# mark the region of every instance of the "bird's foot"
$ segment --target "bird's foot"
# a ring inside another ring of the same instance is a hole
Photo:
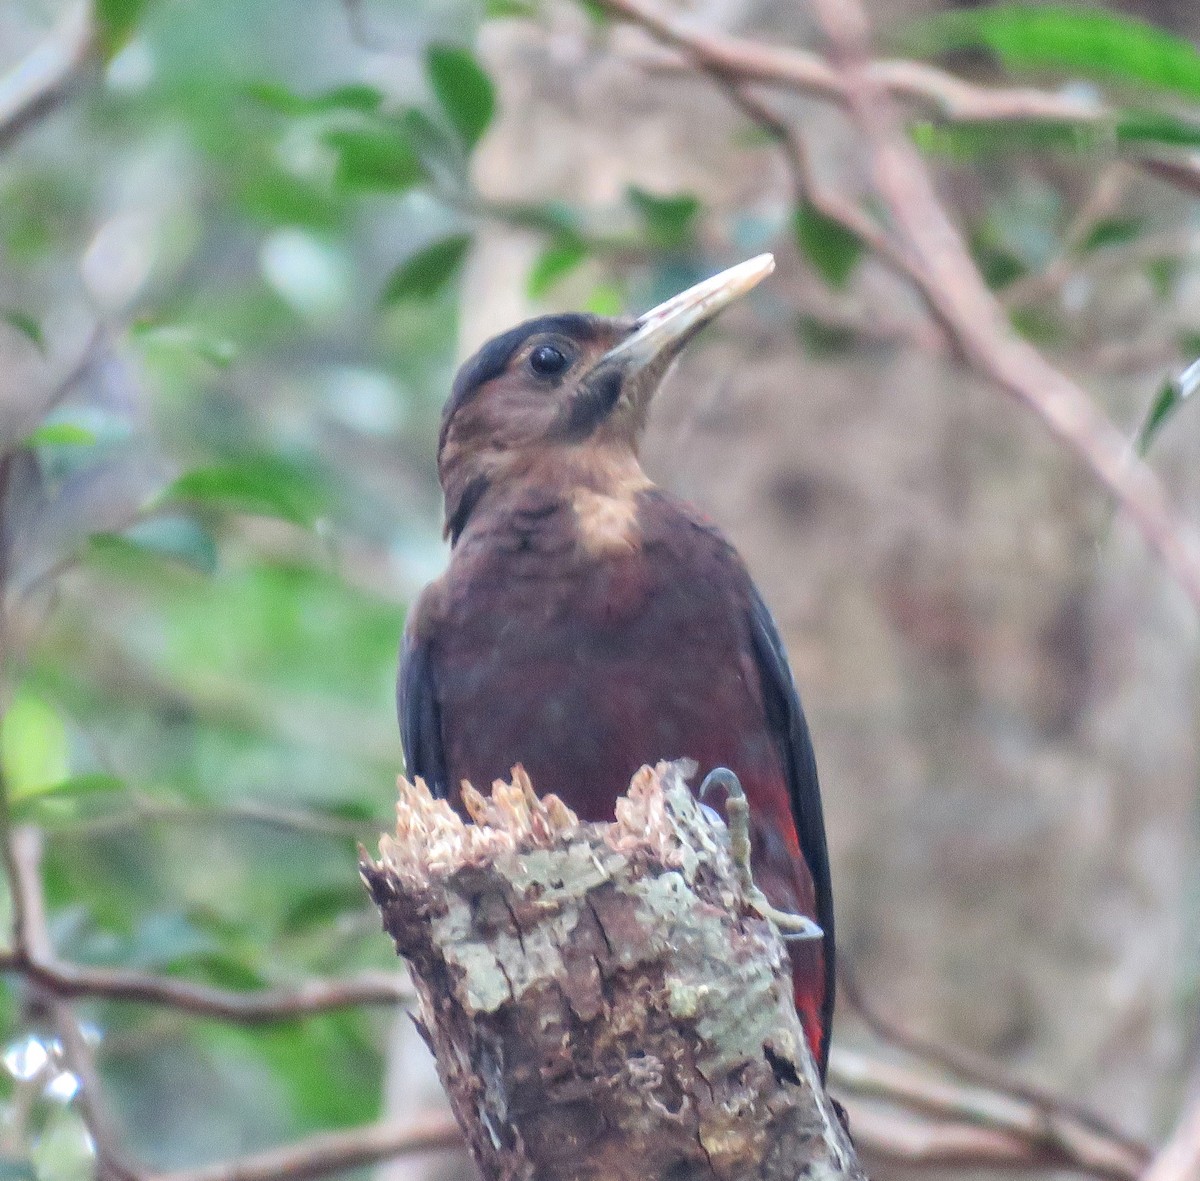
[[[762,917],[776,926],[785,941],[797,941],[823,938],[823,929],[806,916],[790,913],[774,907],[754,882],[751,867],[751,846],[749,826],[749,805],[738,777],[729,768],[719,767],[710,772],[701,785],[698,794],[701,804],[710,792],[718,788],[725,788],[731,855],[747,902]]]

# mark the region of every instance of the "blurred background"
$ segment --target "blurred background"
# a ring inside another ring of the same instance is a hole
[[[647,39],[567,0],[156,0],[0,0],[0,766],[12,821],[37,832],[52,939],[62,959],[243,990],[399,968],[356,876],[357,848],[388,826],[401,759],[392,688],[406,605],[445,562],[435,464],[436,421],[456,363],[492,333],[540,309],[639,310],[745,255],[774,250],[777,276],[693,345],[655,407],[644,458],[653,477],[715,518],[742,551],[785,635],[821,764],[841,942],[866,997],[896,1022],[1088,1105],[1139,1137],[1161,1139],[1199,1083],[1200,877],[1198,873],[1195,612],[1094,481],[1029,413],[931,346],[922,303],[856,239],[798,200],[779,148],[710,82],[666,61]],[[998,43],[974,3],[939,25],[935,3],[875,0],[878,52],[918,56],[965,77],[1111,103],[1141,120],[1119,135],[998,123],[964,129],[912,112],[909,125],[986,277],[1021,332],[1079,381],[1162,475],[1183,515],[1200,521],[1200,423],[1169,380],[1200,351],[1200,188],[1139,166],[1128,150],[1188,153],[1200,143],[1200,17],[1186,0],[1054,8],[1073,54],[1038,58],[1054,38]],[[155,1171],[200,1166],[322,1131],[425,1118],[439,1102],[436,1080],[406,1017],[366,1006],[250,1029],[139,1003],[83,1001],[76,1007],[125,1149]],[[77,1082],[36,993],[13,974],[0,982],[0,1178],[87,1176],[96,1145],[82,1124]],[[775,110],[805,131],[812,173],[869,204],[862,156],[842,114],[814,100],[774,95]],[[701,0],[682,11],[691,26],[814,45],[806,7],[775,0]],[[843,1004],[835,1040],[845,1053],[889,1054]],[[464,1176],[463,1162],[442,1154],[390,1165],[393,1177]]]

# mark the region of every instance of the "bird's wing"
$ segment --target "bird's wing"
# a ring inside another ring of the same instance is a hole
[[[768,722],[781,753],[787,775],[792,811],[802,852],[813,881],[816,903],[816,920],[823,930],[825,989],[821,1018],[825,1037],[821,1058],[825,1059],[834,999],[834,921],[829,863],[815,757],[809,731],[779,633],[767,607],[756,589],[750,586],[750,622],[755,656],[761,675]]]
[[[410,623],[404,634],[397,687],[397,706],[408,779],[420,776],[436,797],[445,797],[448,788],[440,718],[429,643],[420,634],[420,629]]]

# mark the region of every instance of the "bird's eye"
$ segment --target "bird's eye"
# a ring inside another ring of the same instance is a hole
[[[568,360],[565,354],[559,349],[550,345],[542,345],[534,349],[529,356],[529,364],[533,371],[540,376],[554,376],[564,371],[568,364]]]

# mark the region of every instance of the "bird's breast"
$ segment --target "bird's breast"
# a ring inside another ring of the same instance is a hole
[[[539,791],[556,791],[590,819],[611,816],[612,802],[641,764],[665,758],[691,757],[705,767],[722,762],[779,777],[778,756],[766,733],[760,682],[752,662],[746,631],[741,563],[730,562],[728,545],[682,520],[664,530],[651,511],[634,514],[584,499],[585,516],[591,514],[591,545],[583,548],[551,541],[575,534],[578,499],[558,521],[547,514],[538,529],[539,540],[520,546],[492,544],[450,567],[445,620],[438,631],[438,697],[451,788],[463,778],[485,785],[523,762]]]

